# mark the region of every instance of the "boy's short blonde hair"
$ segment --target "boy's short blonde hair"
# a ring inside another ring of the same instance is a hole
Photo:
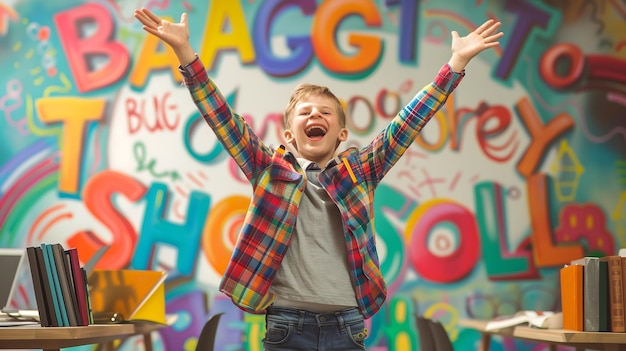
[[[298,103],[304,101],[309,96],[315,95],[316,96],[323,96],[329,98],[334,101],[339,118],[340,127],[345,127],[346,123],[346,118],[343,106],[339,99],[337,97],[328,87],[306,83],[298,85],[294,90],[286,107],[283,120],[285,128],[289,128],[290,124],[290,117],[294,112],[295,107]]]

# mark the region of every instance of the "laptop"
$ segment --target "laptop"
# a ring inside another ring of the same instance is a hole
[[[26,318],[38,319],[39,316],[35,298],[33,284],[25,248],[0,248],[0,266],[4,268],[0,272],[0,306],[0,318],[11,316],[16,316]]]
[[[23,271],[27,268],[30,275],[30,270],[27,263],[26,250],[22,248],[0,248],[0,267],[3,267],[0,271],[0,308],[3,310],[9,310],[18,309],[17,303],[13,301],[19,289],[20,281],[20,277],[27,275]]]

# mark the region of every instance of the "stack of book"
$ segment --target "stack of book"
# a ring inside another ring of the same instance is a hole
[[[40,324],[45,327],[64,326],[84,326],[94,323],[90,305],[86,271],[79,263],[77,248],[64,249],[61,244],[43,244],[39,247],[30,247],[26,249],[31,271],[35,296],[39,312]]]
[[[626,332],[626,258],[618,255],[612,255],[601,257],[585,257],[572,261],[560,270],[562,311],[563,315],[563,329],[582,331],[605,332]]]

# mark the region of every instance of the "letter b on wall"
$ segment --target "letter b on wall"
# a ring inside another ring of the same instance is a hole
[[[124,76],[129,67],[130,59],[129,53],[121,42],[113,40],[115,29],[112,17],[104,6],[94,3],[88,3],[55,15],[54,19],[60,39],[68,60],[68,64],[71,70],[79,92],[83,93],[105,87],[115,82]]]

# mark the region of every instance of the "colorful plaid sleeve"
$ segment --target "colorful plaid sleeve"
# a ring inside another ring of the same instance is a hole
[[[248,179],[253,182],[258,170],[262,169],[269,163],[273,151],[263,143],[241,116],[237,114],[232,110],[214,82],[209,77],[201,61],[197,57],[194,61],[184,67],[179,67],[185,83],[189,90],[192,98],[203,118],[212,129],[223,146],[240,167]]]
[[[427,85],[415,95],[413,99],[408,103],[386,127],[382,132],[378,134],[370,144],[364,148],[362,155],[364,163],[372,166],[367,173],[379,182],[405,152],[410,145],[417,137],[421,130],[432,117],[446,102],[448,97],[458,85],[464,76],[465,72],[453,72],[447,63],[440,70],[433,82]],[[373,164],[367,160],[374,160]]]

